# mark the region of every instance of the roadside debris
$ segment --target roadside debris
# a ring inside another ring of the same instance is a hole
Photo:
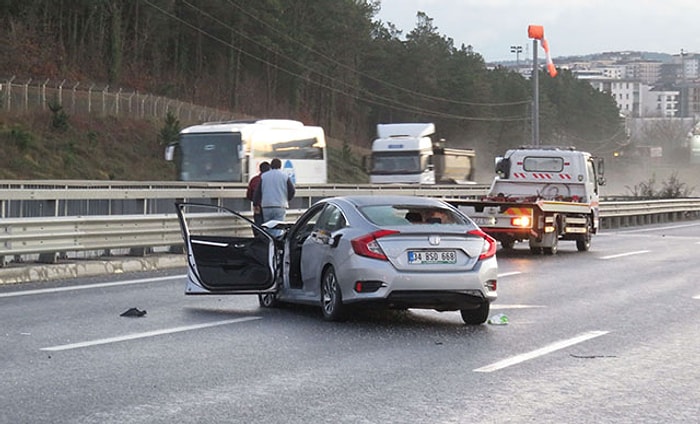
[[[495,315],[491,316],[487,322],[492,325],[506,325],[510,322],[508,318],[505,314],[501,313],[500,313]]]
[[[140,310],[136,308],[131,308],[119,315],[122,317],[142,317],[146,315],[147,311],[145,310]]]

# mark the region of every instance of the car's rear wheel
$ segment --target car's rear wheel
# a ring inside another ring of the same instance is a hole
[[[260,294],[258,295],[259,305],[264,308],[273,308],[277,306],[278,306],[279,302],[276,297],[276,293],[266,293],[264,294]]]
[[[460,310],[461,316],[465,324],[470,325],[476,325],[483,324],[488,318],[489,313],[490,309],[490,303],[486,301],[481,304],[475,309],[464,309]]]
[[[321,305],[324,318],[329,321],[338,321],[344,319],[344,306],[342,303],[342,296],[337,277],[333,267],[329,266],[323,272],[321,284]]]

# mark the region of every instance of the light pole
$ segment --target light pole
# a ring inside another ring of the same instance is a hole
[[[523,47],[519,45],[514,45],[510,46],[510,52],[516,54],[516,66],[519,70],[519,54],[523,51]]]
[[[685,57],[688,53],[682,49],[680,50],[681,68],[681,79],[680,102],[680,114],[682,118],[686,117],[688,113],[688,90],[686,81]]]

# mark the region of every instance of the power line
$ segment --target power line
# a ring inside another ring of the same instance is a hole
[[[197,32],[223,45],[233,49],[244,55],[287,74],[307,82],[357,100],[401,111],[424,114],[429,116],[468,121],[485,121],[498,122],[521,121],[529,120],[529,117],[506,117],[502,118],[492,117],[470,117],[450,114],[404,105],[392,99],[377,95],[360,88],[361,92],[368,96],[368,99],[311,79],[310,77],[293,72],[230,43],[185,20],[154,4],[148,0],[144,0],[145,3],[166,16],[183,24]],[[305,64],[274,51],[262,45],[250,37],[233,28],[188,2],[183,0],[185,4],[251,42],[282,57],[291,62],[320,76],[344,85],[352,91],[358,89],[358,87],[350,85],[333,77],[321,73]],[[383,100],[379,101],[371,98]]]
[[[469,102],[433,96],[399,86],[390,82],[384,81],[367,74],[336,60],[329,56],[321,52],[317,51],[311,47],[293,38],[252,14],[236,3],[232,0],[228,2],[240,11],[252,19],[263,25],[286,39],[327,60],[337,65],[358,75],[388,87],[390,87],[415,96],[436,101],[441,101],[456,104],[471,106],[494,107],[511,106],[531,103],[531,99],[513,102],[491,103]]]

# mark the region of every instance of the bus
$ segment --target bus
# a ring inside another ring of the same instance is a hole
[[[289,174],[295,184],[327,184],[327,155],[324,130],[317,126],[306,126],[298,121],[282,119],[265,119],[263,120],[244,120],[220,122],[210,122],[188,127],[181,130],[179,140],[167,145],[164,159],[175,162],[177,169],[177,179],[182,181],[247,182],[258,173],[259,162],[280,158],[283,170]]]

